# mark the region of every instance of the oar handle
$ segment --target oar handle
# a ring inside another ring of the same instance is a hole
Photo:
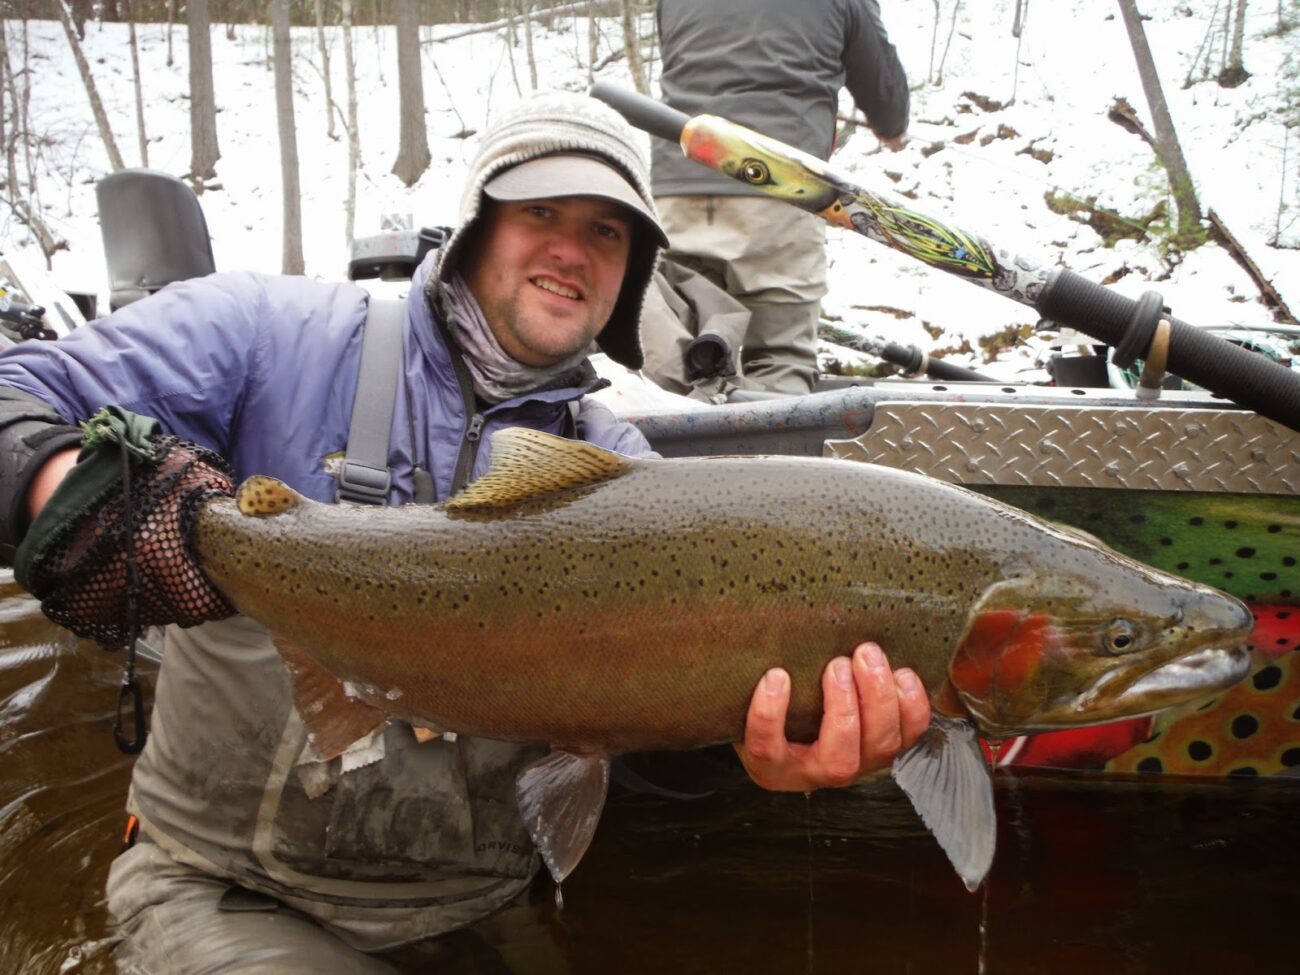
[[[1176,374],[1293,429],[1300,429],[1300,376],[1286,367],[1181,320],[1170,318],[1171,330],[1168,369]],[[1046,319],[1077,329],[1116,349],[1124,347],[1141,310],[1138,302],[1063,268],[1053,272],[1034,306]],[[1144,341],[1131,350],[1139,357],[1145,357],[1148,350]]]
[[[680,143],[682,130],[689,120],[689,116],[654,99],[604,81],[598,81],[588,91],[591,96],[603,101],[624,116],[631,125],[676,144]]]

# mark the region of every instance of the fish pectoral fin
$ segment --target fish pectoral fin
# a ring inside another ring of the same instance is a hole
[[[507,428],[494,433],[491,440],[492,456],[489,470],[475,482],[447,500],[442,507],[449,512],[508,507],[560,490],[589,486],[613,479],[631,470],[635,463],[632,459],[585,442],[572,440],[525,428]]]
[[[516,785],[517,800],[523,820],[537,849],[556,883],[562,882],[579,862],[589,846],[602,812],[609,784],[610,762],[606,755],[591,753],[582,754],[557,750],[529,765],[519,776]]]
[[[242,482],[236,492],[236,504],[241,514],[252,516],[266,516],[280,514],[306,503],[307,499],[279,480],[265,475],[253,475]]]
[[[991,868],[996,838],[996,820],[991,779],[973,726],[969,721],[951,719],[935,714],[930,727],[916,744],[895,759],[891,775],[907,795],[924,823],[934,835],[968,889],[974,892]]]
[[[387,719],[383,712],[348,694],[338,680],[304,651],[285,637],[276,634],[274,640],[289,673],[296,707],[307,729],[309,745],[321,761],[329,760],[342,754],[355,742],[370,734]]]

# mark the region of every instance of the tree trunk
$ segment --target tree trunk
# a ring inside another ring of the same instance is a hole
[[[1163,93],[1135,0],[1117,0],[1134,54],[1145,95],[1151,112],[1156,135],[1157,152],[1166,170],[1177,210],[1178,225],[1176,242],[1182,247],[1192,246],[1204,237],[1199,203]]]
[[[360,163],[356,79],[354,52],[352,41],[352,9],[351,0],[342,0],[342,12],[347,105],[346,125],[348,137],[348,167],[345,230],[345,246],[350,246],[354,237],[357,175]]]
[[[203,181],[215,176],[215,165],[220,157],[215,116],[215,99],[212,68],[208,0],[187,0],[190,97],[191,151],[190,177],[197,192],[202,192]]]
[[[649,96],[650,90],[640,50],[640,41],[637,18],[632,9],[632,0],[621,0],[621,11],[625,53],[634,86],[639,93]]]
[[[30,153],[25,153],[27,162],[29,195],[23,196],[17,170],[17,141],[21,137],[26,145],[30,144],[27,108],[31,74],[24,70],[24,76],[27,80],[22,98],[18,93],[15,77],[8,55],[6,30],[0,24],[0,141],[5,145],[6,170],[6,199],[15,215],[29,230],[41,249],[48,269],[53,252],[67,247],[66,242],[56,237],[43,220],[39,207],[33,198],[36,185]],[[3,94],[6,90],[13,105],[13,120],[12,131],[8,132],[4,129]],[[24,42],[26,38],[26,18],[23,22]]]
[[[292,79],[292,55],[289,24],[289,0],[273,0],[272,9],[276,106],[280,148],[283,202],[283,229],[282,274],[301,275],[304,270],[302,246],[301,204],[299,182],[299,169],[294,118]]]
[[[148,167],[148,142],[145,122],[141,75],[139,64],[138,47],[135,26],[134,12],[129,0],[122,0],[121,8],[127,19],[128,23],[136,112],[139,153],[142,167]]]
[[[324,28],[324,0],[314,0],[318,44],[320,53],[325,92],[325,105],[327,117],[327,136],[331,139],[337,139],[334,124],[334,105],[332,92],[329,51],[326,42]]]
[[[391,171],[408,187],[414,185],[429,166],[431,159],[427,138],[420,49],[418,34],[419,14],[418,0],[395,0],[395,14],[398,60],[400,115],[400,136],[399,153]]]
[[[1236,11],[1232,31],[1232,37],[1230,53],[1226,63],[1217,80],[1222,87],[1234,88],[1242,84],[1250,77],[1250,73],[1243,66],[1244,28],[1247,0],[1236,0]]]
[[[588,49],[587,82],[589,87],[595,82],[594,69],[598,54],[599,34],[597,20],[594,5],[588,8]]]
[[[167,0],[167,28],[166,32],[167,48],[166,66],[170,67],[174,65],[173,42],[173,28],[176,17],[177,0]]]
[[[520,0],[523,10],[523,26],[525,41],[526,56],[529,68],[530,84],[533,91],[538,90],[538,83],[537,70],[534,52],[531,12],[533,0]]]
[[[937,77],[935,81],[936,86],[942,87],[943,83],[944,66],[950,50],[953,35],[960,11],[961,5],[961,0],[955,0],[953,7],[949,30],[945,44],[945,47],[941,56],[937,71]]]
[[[124,163],[115,141],[107,116],[97,91],[93,77],[75,32],[67,10],[62,0],[51,0],[55,11],[63,27],[71,48],[88,96],[99,133],[104,144],[112,169],[116,171],[124,168]]]

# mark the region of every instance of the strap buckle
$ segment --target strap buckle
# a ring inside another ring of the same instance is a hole
[[[384,504],[391,486],[391,472],[386,468],[378,468],[353,460],[345,460],[340,473],[338,495],[341,500],[367,504]]]

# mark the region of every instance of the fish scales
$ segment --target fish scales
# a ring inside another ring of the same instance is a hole
[[[821,710],[820,675],[828,659],[869,638],[889,648],[893,662],[914,667],[932,692],[941,683],[974,601],[1011,559],[1032,551],[1047,564],[1079,556],[1077,541],[960,489],[891,469],[797,458],[739,458],[650,462],[616,478],[505,508],[461,515],[422,505],[380,510],[309,504],[274,519],[247,519],[230,503],[212,504],[199,520],[196,540],[205,570],[242,611],[291,638],[339,678],[360,686],[403,689],[390,711],[425,717],[436,726],[468,733],[611,749],[677,748],[738,739],[756,680],[772,665],[789,669],[794,690],[790,732],[805,741],[815,736]],[[375,652],[359,659],[356,646],[369,644]]]
[[[990,869],[996,830],[991,784],[974,732],[1003,737],[1147,714],[1224,690],[1250,669],[1242,642],[1254,621],[1239,599],[1134,562],[1090,538],[952,485],[898,470],[833,460],[780,457],[637,460],[533,431],[509,430],[495,434],[490,472],[440,506],[360,507],[312,503],[269,477],[246,480],[235,499],[213,499],[198,510],[191,538],[204,570],[238,609],[276,632],[311,748],[327,759],[390,717],[440,731],[552,745],[552,752],[522,771],[516,783],[521,815],[557,882],[580,860],[598,820],[613,754],[646,749],[682,749],[741,739],[752,691],[767,668],[783,666],[793,677],[787,734],[802,741],[816,737],[822,713],[821,678],[826,662],[870,638],[887,648],[892,664],[912,666],[929,692],[935,719],[923,739],[896,759],[893,774],[972,890]]]

